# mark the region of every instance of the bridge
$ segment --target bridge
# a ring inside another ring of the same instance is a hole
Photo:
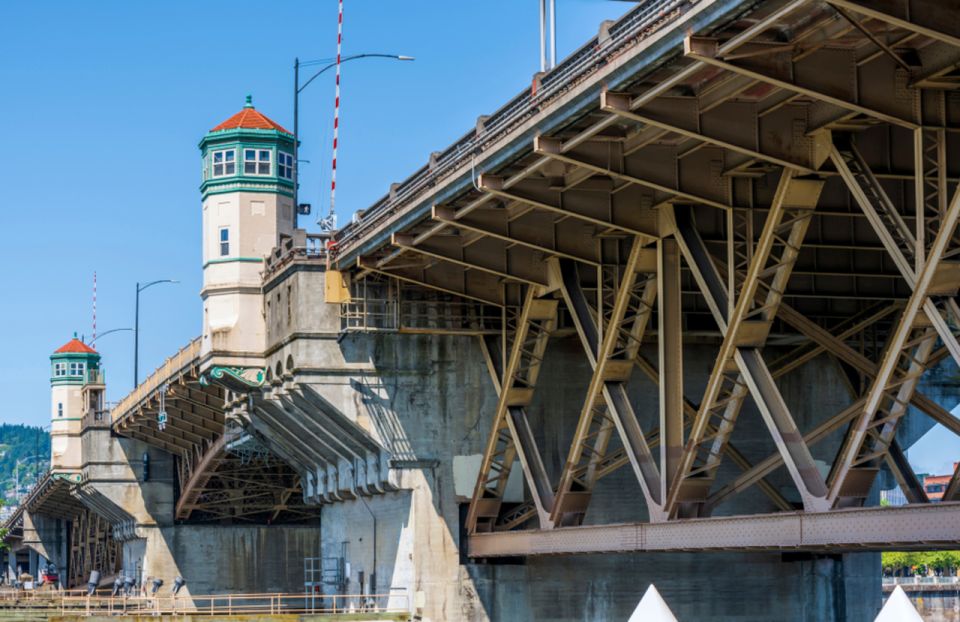
[[[598,551],[715,548],[820,547],[797,536],[805,523],[838,537],[830,546],[906,547],[901,538],[935,544],[935,533],[955,539],[956,506],[939,506],[944,522],[922,512],[928,501],[897,440],[897,425],[911,407],[957,433],[958,419],[917,390],[923,373],[947,357],[960,362],[956,218],[960,211],[954,162],[955,72],[960,42],[944,3],[797,2],[721,3],[647,2],[599,36],[445,152],[337,234],[333,264],[349,290],[347,307],[370,304],[370,291],[396,305],[406,290],[475,304],[478,316],[495,319],[506,347],[491,366],[501,390],[469,513],[470,553],[477,556]],[[565,326],[576,330],[592,372],[565,460],[557,474],[547,472],[527,413],[537,390],[554,383],[540,372],[548,340]],[[833,359],[853,403],[801,430],[775,380],[822,353]],[[650,524],[581,528],[599,478],[626,465],[635,473]],[[788,503],[768,485],[762,490],[780,510],[802,510],[801,514],[709,519],[721,505],[784,464],[799,498]],[[744,403],[752,400],[777,451],[753,466],[731,444]],[[842,510],[864,506],[881,467],[892,471],[913,505],[884,527],[886,510]],[[703,383],[685,391],[684,344],[713,341],[712,369]],[[635,368],[659,387],[657,413],[635,413],[625,390]],[[504,503],[505,479],[519,460],[532,499],[518,506]],[[819,467],[813,446],[832,435],[843,437],[827,472]],[[725,483],[717,481],[725,457],[743,472]],[[954,473],[945,501],[960,501],[960,473]],[[895,523],[912,525],[899,535],[889,530]]]
[[[204,330],[114,408],[108,425],[114,437],[136,443],[172,464],[170,541],[179,528],[249,524],[277,535],[317,518],[322,580],[304,579],[322,594],[411,594],[410,613],[440,619],[622,619],[634,607],[636,586],[653,580],[682,617],[768,619],[775,606],[785,619],[869,620],[882,602],[878,551],[960,547],[960,471],[954,473],[941,502],[931,504],[905,453],[932,425],[960,435],[954,377],[960,358],[960,239],[956,231],[960,211],[960,3],[929,0],[648,0],[600,27],[597,36],[459,139],[335,234],[311,235],[293,225],[292,178],[232,179],[217,155],[267,141],[281,157],[293,137],[251,105],[204,137]],[[898,486],[905,492],[907,506],[879,507],[878,490]],[[710,588],[705,610],[683,596]],[[737,577],[748,569],[762,579],[745,586]],[[312,543],[295,550],[304,559],[318,557]],[[742,601],[755,604],[755,618],[737,608]],[[262,238],[272,236],[274,248],[260,253]]]

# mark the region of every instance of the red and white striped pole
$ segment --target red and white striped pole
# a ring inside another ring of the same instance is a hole
[[[342,42],[343,12],[344,3],[343,0],[339,0],[337,45],[335,91],[335,103],[333,133],[332,168],[331,177],[331,190],[328,222],[330,223],[330,229],[336,229],[335,202],[337,162],[339,118],[340,96],[341,64]]]

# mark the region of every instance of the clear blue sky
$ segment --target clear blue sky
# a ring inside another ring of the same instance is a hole
[[[0,389],[5,397],[0,421],[46,424],[49,416],[49,354],[74,332],[90,334],[92,273],[99,273],[98,330],[132,326],[134,283],[162,278],[180,279],[180,285],[159,285],[144,294],[141,307],[141,377],[200,332],[200,165],[197,143],[207,130],[241,108],[245,94],[252,94],[257,108],[291,129],[292,60],[332,57],[335,53],[336,0],[260,2],[211,0],[154,2],[38,0],[0,3],[0,182],[2,197],[0,236],[6,294],[1,310],[7,355],[0,360]],[[343,53],[384,52],[416,56],[413,64],[365,59],[344,66],[337,209],[342,222],[386,193],[390,183],[401,180],[474,125],[475,117],[492,112],[529,84],[538,65],[536,0],[411,1],[347,0]],[[304,92],[301,109],[302,167],[301,199],[324,211],[327,206],[333,85],[331,71]],[[633,4],[600,0],[559,0],[559,56],[565,56],[596,33],[601,21],[618,17]],[[119,332],[98,342],[108,374],[108,399],[117,400],[132,386],[132,334]],[[911,452],[923,470],[938,470],[960,451],[933,440],[931,451]]]

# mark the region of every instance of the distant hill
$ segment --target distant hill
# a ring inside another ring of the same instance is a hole
[[[29,489],[48,468],[50,452],[50,434],[41,428],[19,424],[0,424],[0,489],[4,498],[13,493],[15,478],[15,467],[18,460],[22,460],[19,469],[20,490]]]

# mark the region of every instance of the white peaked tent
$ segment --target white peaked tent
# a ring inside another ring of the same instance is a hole
[[[628,622],[678,622],[676,618],[653,584],[651,584],[644,595],[637,607],[630,617]]]
[[[897,585],[874,622],[923,622],[922,618],[916,610],[901,586]]]

